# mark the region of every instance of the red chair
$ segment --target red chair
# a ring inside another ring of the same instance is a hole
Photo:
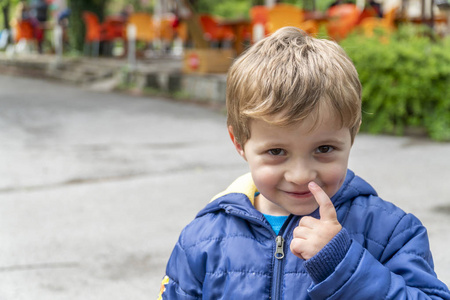
[[[352,4],[340,4],[330,8],[327,12],[329,19],[327,26],[328,35],[333,39],[338,41],[343,39],[355,28],[359,20],[360,14],[360,10],[356,5]]]
[[[217,20],[212,16],[207,14],[203,14],[199,16],[200,23],[204,33],[204,39],[212,43],[219,43],[225,41],[230,41],[234,39],[234,34],[231,28],[227,26],[219,26]]]
[[[269,16],[269,11],[267,7],[263,5],[252,6],[249,13],[251,21],[252,32],[251,34],[252,42],[255,42],[263,38],[263,37],[268,35],[267,24]]]
[[[358,18],[357,25],[361,24],[362,21],[367,18],[373,18],[377,17],[377,13],[374,9],[370,7],[365,7],[361,13]]]
[[[382,30],[385,34],[389,34],[393,32],[396,28],[395,20],[398,8],[399,7],[394,7],[385,14],[383,18],[373,17],[368,17],[363,19],[359,25],[363,30],[364,34],[369,37],[373,36],[375,31],[378,29]]]
[[[122,18],[118,17],[108,16],[110,17],[106,17],[102,25],[101,26],[104,33],[104,37],[106,40],[123,39],[125,38],[125,23]]]

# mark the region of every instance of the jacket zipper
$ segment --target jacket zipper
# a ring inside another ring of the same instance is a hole
[[[275,243],[276,247],[274,257],[275,262],[274,263],[274,270],[273,274],[275,283],[272,289],[272,293],[270,299],[274,299],[276,300],[281,299],[281,284],[283,276],[283,260],[285,255],[284,248],[284,240],[283,236],[294,215],[290,215],[284,223],[277,236],[272,230],[275,237]],[[239,215],[242,218],[262,225],[271,229],[270,225],[265,222],[261,222],[258,218],[246,217]]]
[[[275,239],[276,248],[274,256],[275,257],[274,270],[273,275],[274,273],[274,283],[275,281],[274,287],[272,290],[272,295],[271,299],[277,300],[281,298],[281,290],[283,275],[283,260],[285,255],[284,250],[284,241],[283,235],[293,216],[294,215],[290,215],[283,225]]]
[[[275,258],[277,258],[279,260],[284,258],[284,239],[282,236],[278,235],[276,238],[276,247]]]
[[[276,238],[276,250],[275,255],[274,255],[276,259],[275,262],[274,274],[275,280],[275,286],[272,299],[276,300],[280,299],[281,290],[282,272],[282,261],[281,261],[284,257],[284,238],[280,235],[279,234]]]

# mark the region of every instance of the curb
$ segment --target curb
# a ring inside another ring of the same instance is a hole
[[[152,59],[138,62],[134,68],[130,68],[126,60],[105,58],[63,58],[59,60],[55,55],[40,55],[36,54],[8,56],[0,53],[0,71],[4,74],[56,80],[73,84],[100,91],[112,91],[118,89],[131,89],[141,91],[153,91],[178,98],[214,104],[225,104],[226,74],[201,74],[191,73],[187,74],[182,72],[182,62],[180,58],[172,57],[156,57]]]

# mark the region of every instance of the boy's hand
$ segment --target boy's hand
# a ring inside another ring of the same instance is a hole
[[[320,219],[316,219],[309,216],[302,217],[298,225],[294,230],[293,235],[293,239],[290,246],[292,253],[302,259],[307,260],[311,258],[315,255],[343,228],[337,219],[336,211],[333,204],[327,194],[314,182],[310,182],[308,187],[319,205]]]

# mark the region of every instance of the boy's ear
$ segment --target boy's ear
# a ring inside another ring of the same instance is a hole
[[[235,138],[233,131],[233,129],[231,125],[229,126],[228,127],[228,132],[231,139],[235,147],[235,148],[239,154],[240,155],[246,160],[244,150],[242,146],[242,145],[239,144]]]

